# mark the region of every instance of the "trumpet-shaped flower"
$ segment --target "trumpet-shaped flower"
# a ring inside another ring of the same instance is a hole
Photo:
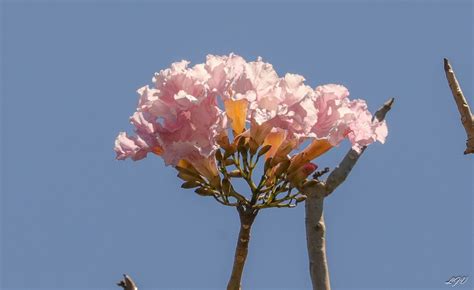
[[[329,150],[347,138],[352,144],[354,149],[358,150],[376,141],[383,143],[387,135],[387,128],[385,122],[372,121],[372,116],[363,100],[350,101],[349,92],[344,86],[332,84],[318,86],[314,90],[306,84],[303,76],[288,73],[283,77],[279,77],[272,65],[259,58],[255,61],[247,62],[239,55],[231,54],[227,56],[208,55],[205,63],[189,67],[189,61],[174,62],[170,67],[155,74],[152,87],[144,86],[137,91],[140,95],[137,110],[130,119],[135,128],[136,136],[129,136],[125,133],[120,133],[116,141],[115,149],[118,159],[131,158],[135,160],[143,159],[150,151],[161,155],[167,165],[176,165],[184,159],[197,164],[212,164],[213,153],[219,148],[218,141],[227,135],[227,129],[231,126],[236,136],[248,130],[244,135],[252,139],[252,146],[273,145],[265,156],[270,157],[277,155],[281,159],[284,155],[309,138],[315,140],[293,160],[290,168],[296,169]],[[222,100],[223,108],[219,108],[217,98]],[[197,166],[209,173],[214,170],[203,169],[207,166]],[[227,148],[233,146],[227,142]]]
[[[208,55],[205,63],[189,67],[189,62],[184,60],[173,64],[168,68],[154,74],[152,86],[144,86],[137,91],[140,95],[136,111],[129,120],[135,128],[135,135],[131,136],[124,132],[119,133],[115,142],[116,158],[138,160],[145,158],[151,152],[161,156],[167,165],[174,166],[183,182],[182,188],[195,188],[195,192],[203,196],[212,196],[221,204],[237,207],[244,232],[239,233],[239,241],[247,240],[253,220],[260,209],[270,207],[292,207],[305,200],[307,196],[301,191],[308,178],[318,167],[312,160],[325,153],[347,138],[357,151],[376,141],[384,142],[387,135],[386,122],[374,122],[365,102],[361,100],[349,101],[349,91],[341,85],[330,84],[319,86],[314,89],[307,85],[303,76],[288,73],[280,78],[272,65],[259,59],[248,63],[240,56],[231,54],[227,56]],[[237,247],[233,273],[242,273],[248,242]],[[235,189],[231,181],[235,178],[242,178],[249,184],[251,196],[247,197]],[[257,186],[252,175],[258,161],[265,155],[263,174]],[[227,289],[240,289],[240,275],[232,275]],[[296,155],[290,156],[291,152],[308,139],[312,142]]]
[[[369,111],[368,111],[366,102],[363,100],[355,100],[350,103],[349,107],[353,112],[353,117],[352,122],[349,123],[349,132],[347,136],[353,145],[356,151],[360,152],[361,148],[370,144],[376,141],[383,143],[385,142],[385,139],[388,134],[388,131],[385,120],[381,122],[377,120],[372,120],[373,118]]]
[[[140,97],[137,110],[131,118],[132,123],[138,136],[129,137],[125,134],[118,135],[116,150],[118,159],[124,159],[130,156],[134,161],[145,157],[147,152],[159,152],[167,165],[177,165],[181,159],[191,159],[197,162],[200,156],[204,159],[209,158],[218,147],[216,137],[227,127],[225,113],[217,107],[216,92],[210,89],[208,83],[210,76],[203,64],[189,68],[186,60],[172,64],[170,68],[157,72],[153,79],[154,87],[145,86],[138,90]]]
[[[369,112],[365,101],[359,100],[350,101],[348,97],[350,92],[344,86],[332,84],[318,86],[315,90],[316,95],[314,101],[314,105],[317,110],[317,119],[311,131],[317,139],[327,139],[333,147],[338,144],[347,137],[352,142],[353,148],[357,150],[376,141],[384,142],[387,131],[385,122],[372,121],[372,114]]]

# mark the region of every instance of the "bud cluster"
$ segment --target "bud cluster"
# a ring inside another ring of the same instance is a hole
[[[183,188],[196,188],[195,192],[204,196],[213,196],[216,200],[225,205],[232,206],[242,205],[249,208],[258,209],[272,207],[293,207],[305,200],[306,196],[299,190],[306,181],[307,177],[317,169],[317,165],[310,162],[302,162],[299,154],[290,159],[289,154],[296,146],[295,142],[285,142],[270,156],[272,145],[264,144],[263,140],[244,134],[237,135],[233,142],[229,142],[228,136],[223,134],[218,140],[220,149],[216,150],[215,157],[219,174],[211,177],[204,177],[188,162],[183,162],[175,168],[179,171],[178,177],[185,181],[182,185]],[[246,181],[250,189],[251,195],[247,196],[237,192],[232,183],[234,178],[240,178]],[[265,159],[263,166],[263,172],[258,183],[254,182],[253,177],[255,169],[261,159]]]

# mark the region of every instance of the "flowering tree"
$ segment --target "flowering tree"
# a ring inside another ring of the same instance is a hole
[[[364,100],[350,100],[348,90],[340,85],[330,84],[319,86],[314,89],[305,84],[302,76],[289,73],[280,78],[271,65],[259,59],[250,63],[233,53],[227,56],[207,56],[206,62],[190,67],[187,61],[173,63],[171,67],[155,74],[152,87],[145,86],[137,90],[140,96],[137,109],[130,119],[135,128],[135,135],[130,136],[123,132],[119,133],[115,143],[117,159],[141,160],[151,153],[162,157],[167,165],[174,166],[183,182],[182,188],[194,188],[199,195],[212,197],[220,204],[236,208],[240,218],[240,230],[237,242],[233,267],[227,289],[240,289],[240,283],[248,250],[251,227],[260,209],[275,207],[293,207],[307,198],[306,190],[316,182],[306,178],[318,168],[312,161],[346,139],[352,143],[352,151],[359,153],[368,145],[376,141],[384,142],[387,135],[387,126],[382,119],[373,119]],[[247,193],[237,191],[233,183],[233,179],[243,179],[248,185],[249,189]]]

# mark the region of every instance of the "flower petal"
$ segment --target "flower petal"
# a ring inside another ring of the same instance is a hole
[[[248,101],[245,99],[235,100],[228,99],[224,101],[225,110],[229,119],[232,121],[232,128],[238,135],[244,131],[247,114],[248,105]]]
[[[285,139],[287,133],[283,130],[277,130],[269,133],[266,137],[264,141],[263,146],[270,145],[272,146],[270,150],[266,153],[266,159],[274,156],[278,149]]]

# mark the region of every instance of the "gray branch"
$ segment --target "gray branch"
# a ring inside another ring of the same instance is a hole
[[[471,112],[470,108],[462,91],[458,81],[457,80],[454,71],[451,66],[448,59],[444,58],[444,68],[447,80],[458,108],[458,110],[461,116],[461,121],[466,132],[467,137],[465,154],[474,153],[474,117]]]
[[[360,153],[356,152],[355,150],[351,149],[349,151],[337,167],[331,172],[326,181],[325,190],[325,196],[331,194],[340,184],[344,182],[359,158],[362,155],[366,148],[366,146],[362,148]],[[391,108],[394,101],[394,97],[385,102],[383,106],[375,113],[374,118],[380,122],[384,120],[387,113]]]
[[[125,274],[124,273],[124,278],[117,283],[117,285],[121,287],[125,290],[138,290],[138,288],[134,282],[131,277]]]
[[[325,230],[326,231],[323,214],[323,204],[324,196],[316,194],[325,191],[321,182],[312,187],[314,194],[309,194],[305,202],[305,218],[306,230],[307,246],[309,261],[309,268],[313,289],[322,290],[331,290],[328,267],[326,255]]]
[[[305,219],[310,276],[314,290],[331,290],[328,267],[326,255],[325,232],[325,226],[323,212],[323,208],[324,198],[334,191],[348,176],[359,158],[366,149],[364,146],[359,153],[351,149],[336,168],[330,174],[325,182],[322,182],[314,180],[307,182],[301,190],[308,196],[305,206]],[[374,118],[380,121],[384,120],[386,114],[390,109],[395,99],[391,98],[375,113]]]

